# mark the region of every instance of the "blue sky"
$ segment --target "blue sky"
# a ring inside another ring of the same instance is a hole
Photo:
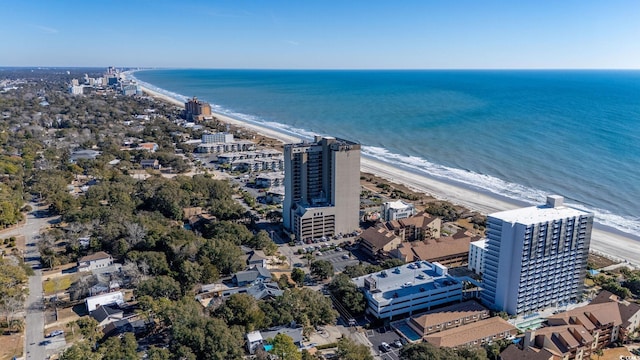
[[[483,1],[479,0],[412,0],[402,1],[380,0],[313,0],[280,1],[276,0],[174,1],[152,0],[105,1],[99,0],[60,1],[0,0],[0,66],[119,66],[201,68],[356,69],[447,69],[489,68],[493,69],[554,68],[640,68],[640,0]]]

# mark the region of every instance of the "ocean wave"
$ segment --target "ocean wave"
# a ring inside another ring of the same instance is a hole
[[[534,205],[544,203],[549,192],[505,181],[495,177],[467,170],[449,167],[433,163],[421,157],[400,155],[389,151],[385,148],[372,146],[362,146],[362,154],[386,163],[394,167],[398,167],[441,180],[463,184],[463,185],[500,196]],[[212,111],[222,114],[241,121],[267,128],[306,140],[311,140],[316,135],[331,135],[311,131],[264,119],[258,116],[233,111],[211,102]],[[640,218],[615,214],[607,210],[591,207],[576,203],[564,202],[569,206],[592,212],[597,223],[613,228],[622,232],[634,235],[640,233]],[[134,71],[126,74],[142,85],[152,90],[180,101],[187,101],[188,96],[166,90],[135,78]]]
[[[534,205],[544,203],[549,192],[524,186],[519,184],[511,183],[498,178],[461,169],[453,168],[433,163],[416,156],[405,156],[393,153],[381,147],[363,146],[362,154],[396,167],[400,167],[419,174],[442,180],[455,182],[483,191],[487,191],[494,194]],[[629,234],[636,234],[640,232],[640,218],[617,215],[607,210],[591,207],[576,203],[565,202],[569,206],[594,213],[594,219],[598,223]]]

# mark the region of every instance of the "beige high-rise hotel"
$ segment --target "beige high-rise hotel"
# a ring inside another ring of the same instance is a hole
[[[360,144],[346,140],[329,137],[316,136],[313,143],[286,144],[284,148],[285,168],[285,197],[283,207],[283,218],[284,226],[298,241],[350,233],[359,228],[360,180]]]

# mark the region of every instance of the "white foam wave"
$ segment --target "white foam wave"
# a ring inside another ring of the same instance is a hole
[[[405,156],[393,153],[381,147],[364,146],[362,151],[363,155],[368,156],[393,166],[399,166],[415,172],[446,181],[452,181],[495,194],[534,205],[544,203],[548,192],[505,181],[498,178],[465,170],[454,168],[432,163],[422,158],[414,156]],[[581,204],[567,202],[568,206],[579,208],[594,213],[595,221],[603,225],[611,227],[626,233],[633,234],[640,233],[640,218],[618,215],[607,210],[596,208],[591,208]]]
[[[548,192],[505,181],[495,177],[461,169],[453,168],[433,163],[416,156],[405,156],[393,153],[384,148],[371,146],[363,146],[362,151],[363,155],[371,157],[395,167],[401,167],[422,174],[447,181],[451,181],[519,201],[534,205],[544,203]],[[310,140],[319,133],[276,122],[264,120],[258,116],[236,112],[211,102],[212,111],[243,121],[277,131],[300,138]],[[607,210],[596,208],[591,208],[581,204],[574,204],[567,202],[567,205],[585,210],[594,213],[596,222],[633,235],[640,233],[640,218],[617,215]],[[152,90],[180,101],[185,101],[190,97],[166,90],[135,78],[133,72],[127,75],[144,86]]]

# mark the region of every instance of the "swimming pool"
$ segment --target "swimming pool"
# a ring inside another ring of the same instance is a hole
[[[409,325],[404,322],[400,322],[393,324],[393,327],[405,337],[411,341],[412,342],[416,342],[422,339],[422,336],[412,329]]]

